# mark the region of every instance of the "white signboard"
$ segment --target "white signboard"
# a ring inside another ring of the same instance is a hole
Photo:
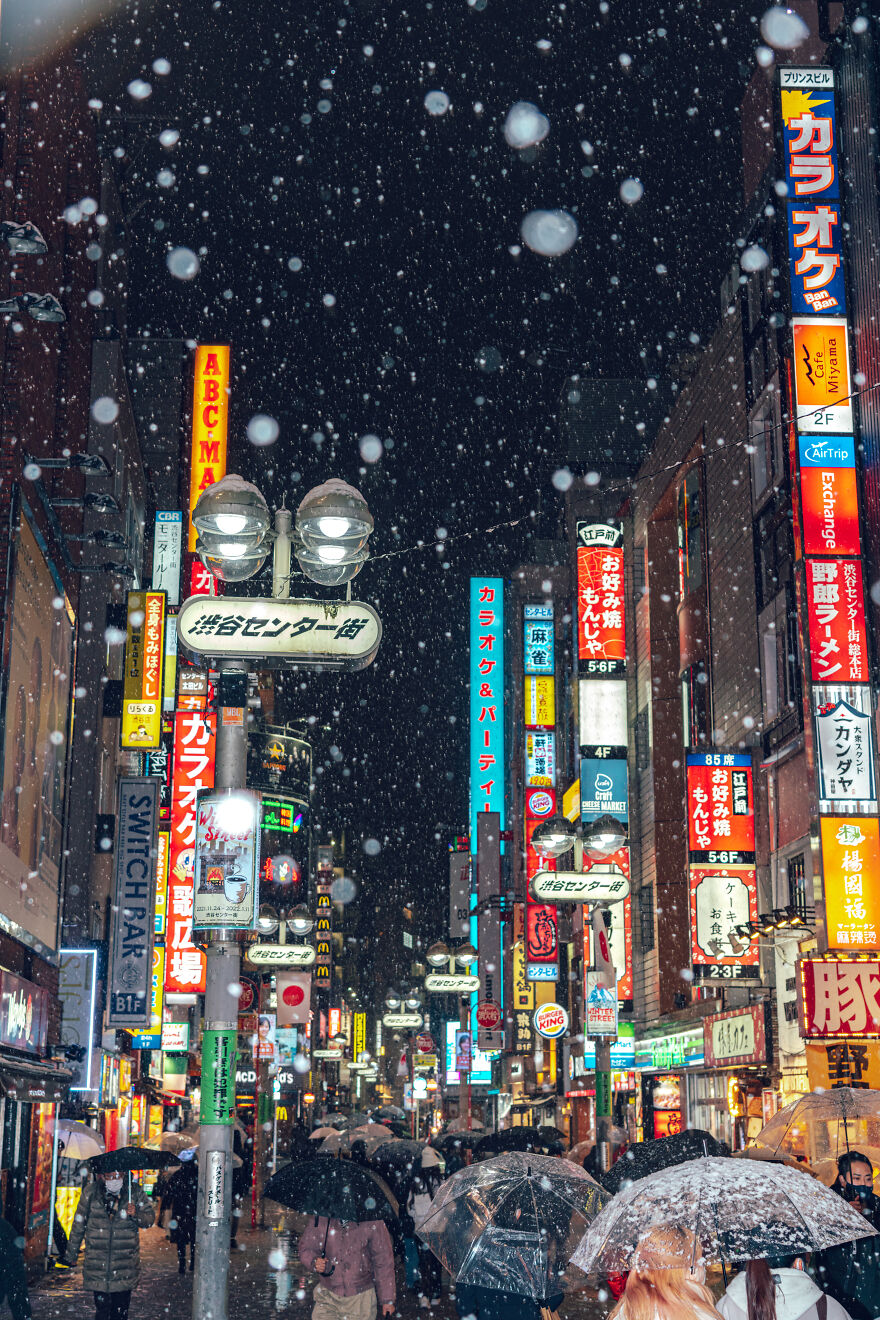
[[[369,665],[376,655],[382,636],[382,622],[373,607],[356,601],[322,601],[313,599],[221,598],[198,595],[185,601],[176,620],[180,647],[192,660],[247,659],[252,669],[261,663],[269,667],[299,666],[356,671]]]
[[[187,1053],[189,1048],[189,1023],[170,1022],[162,1024],[161,1043],[161,1051],[168,1053]]]
[[[168,606],[177,606],[180,602],[181,550],[182,542],[182,511],[158,511],[155,515],[152,578],[152,591],[165,591]]]
[[[629,882],[618,867],[611,865],[605,870],[601,864],[595,864],[588,873],[543,870],[536,872],[529,883],[530,894],[536,901],[552,903],[605,903],[622,902],[630,892]]]
[[[224,1153],[220,1151],[208,1151],[206,1158],[205,1204],[206,1218],[212,1221],[222,1220],[224,1216]]]
[[[479,976],[465,973],[457,974],[431,973],[425,979],[425,989],[431,992],[442,993],[468,993],[478,990],[480,983]],[[385,1026],[389,1025],[387,1017],[383,1019]]]
[[[876,793],[871,725],[869,688],[847,687],[846,697],[826,698],[826,688],[813,687],[820,806],[827,811],[846,811],[847,804],[857,805],[861,811],[876,810]]]
[[[787,938],[776,938],[774,948],[778,1035],[780,1054],[794,1056],[805,1055],[805,1042],[800,1034],[798,1016],[797,960],[799,952],[799,941],[797,937]]]
[[[258,795],[241,791],[234,793],[210,793],[199,795],[196,813],[196,843],[193,918],[193,930],[219,928],[251,928],[255,920],[259,865],[259,834],[260,804]]]
[[[382,1025],[389,1030],[402,1029],[419,1029],[423,1024],[423,1018],[419,1013],[411,1012],[401,1012],[399,1013],[386,1013],[382,1019]]]
[[[316,958],[315,948],[308,945],[284,944],[255,944],[247,948],[247,960],[253,964],[263,966],[302,967],[314,965]]]
[[[58,998],[62,1007],[60,1042],[65,1046],[75,1046],[86,1050],[83,1060],[71,1061],[68,1066],[74,1071],[70,1086],[71,1091],[84,1091],[95,1089],[90,1085],[93,1044],[97,966],[97,949],[60,949],[58,978]]]
[[[695,918],[695,943],[706,957],[714,959],[741,955],[748,946],[748,942],[735,934],[735,927],[750,922],[749,887],[735,871],[729,870],[722,873],[705,875],[694,890]]]
[[[579,713],[579,743],[580,747],[599,746],[625,747],[628,743],[627,714],[627,687],[625,679],[607,678],[591,678],[579,680],[578,689]]]

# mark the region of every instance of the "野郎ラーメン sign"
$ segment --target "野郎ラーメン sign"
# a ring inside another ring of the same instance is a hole
[[[503,580],[499,578],[470,578],[470,745],[471,849],[475,854],[477,847],[477,814],[486,811],[498,811],[501,827],[505,829],[505,777],[507,770],[504,751],[504,629]]]
[[[820,823],[828,948],[850,951],[877,951],[880,947],[880,825],[876,816],[867,818],[822,816]]]
[[[765,1008],[763,1003],[709,1016],[703,1022],[705,1065],[709,1067],[726,1067],[765,1063],[767,1059],[767,1048]]]
[[[829,555],[860,556],[859,511],[854,438],[851,434],[830,436],[802,435],[798,437],[799,470],[804,548],[805,555]]]
[[[689,875],[690,893],[691,958],[695,980],[716,979],[754,979],[758,974],[759,950],[757,943],[737,934],[735,928],[757,919],[757,881],[755,867],[731,867],[691,866]]]
[[[581,674],[600,677],[624,673],[626,660],[625,597],[623,530],[619,524],[578,522],[576,527],[577,545],[577,622],[579,670]]]
[[[799,996],[798,1003],[801,1036],[808,1039],[857,1036],[880,1037],[880,963],[876,960],[846,961],[836,956],[832,958],[801,957],[798,963]]]
[[[553,605],[525,605],[524,612],[523,653],[524,671],[525,675],[554,675],[554,634]]]
[[[820,811],[875,812],[877,805],[874,764],[870,689],[866,686],[847,687],[835,685],[828,687],[815,685],[812,694],[815,717],[816,743],[816,762],[819,784]]]
[[[869,679],[868,656],[861,565],[858,559],[811,559],[806,560],[806,588],[809,631],[811,677],[814,683],[867,683]]]
[[[158,825],[159,782],[154,778],[121,778],[119,782],[114,867],[114,886],[111,920],[106,1021],[109,1026],[143,1028],[149,1027],[154,933],[154,901],[155,859]]]
[[[161,741],[165,611],[165,596],[163,592],[129,592],[127,606],[127,625],[121,730],[121,746],[125,749],[140,751],[159,747]]]
[[[691,863],[755,863],[755,835],[751,757],[745,754],[723,753],[693,753],[687,755],[688,846]]]
[[[194,371],[193,420],[190,479],[190,514],[188,544],[189,551],[195,551],[197,533],[191,517],[200,494],[226,474],[228,410],[230,375],[230,350],[228,345],[199,346],[196,350]]]
[[[847,321],[843,318],[795,317],[792,322],[797,423],[800,430],[851,433],[853,425],[848,349]]]
[[[192,942],[192,924],[194,893],[194,874],[198,795],[214,787],[215,717],[213,713],[194,711],[178,711],[175,717],[175,732],[167,923],[165,993],[191,993],[204,991],[205,956]]]
[[[247,929],[253,926],[256,915],[257,876],[259,869],[259,841],[260,801],[258,795],[241,790],[234,793],[212,793],[200,795],[197,804],[195,879],[192,926],[194,930],[225,928]]]
[[[368,666],[376,655],[382,636],[381,619],[372,607],[361,602],[237,597],[223,600],[199,595],[188,598],[177,617],[179,648],[196,663],[225,659],[247,659],[252,666],[262,661],[268,666],[312,666],[324,669],[357,670]]]

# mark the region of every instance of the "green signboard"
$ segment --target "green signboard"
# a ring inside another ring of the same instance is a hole
[[[595,1102],[597,1118],[610,1118],[612,1113],[611,1072],[596,1070],[595,1075]]]
[[[200,1118],[203,1124],[233,1125],[235,1112],[235,1090],[236,1028],[229,1027],[218,1030],[206,1029],[203,1034],[202,1053],[202,1072]]]

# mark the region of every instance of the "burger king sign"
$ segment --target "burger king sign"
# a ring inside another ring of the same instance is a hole
[[[548,1003],[539,1007],[534,1013],[533,1020],[534,1026],[539,1035],[547,1039],[556,1039],[562,1036],[567,1032],[569,1024],[569,1017],[565,1008],[557,1003]]]

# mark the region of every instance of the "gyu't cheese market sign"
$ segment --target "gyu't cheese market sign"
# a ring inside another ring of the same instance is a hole
[[[181,651],[198,664],[226,659],[247,660],[249,667],[303,667],[353,671],[367,667],[375,657],[382,637],[382,622],[373,607],[356,601],[324,601],[309,599],[191,597],[183,604],[176,622]]]

